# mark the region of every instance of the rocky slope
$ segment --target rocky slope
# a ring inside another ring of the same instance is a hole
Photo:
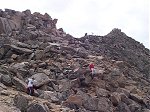
[[[0,84],[0,111],[3,112],[150,112],[150,51],[141,44],[126,35],[118,29],[113,29],[108,35],[104,36],[87,35],[81,38],[76,38],[64,32],[62,28],[58,29],[56,27],[57,19],[52,19],[47,13],[43,15],[36,12],[31,14],[30,9],[22,12],[7,9],[4,11],[0,9]],[[35,96],[30,96],[26,94],[26,90],[27,86],[26,81],[28,77],[34,77],[37,82],[35,84],[37,88],[35,92]],[[95,64],[95,78],[91,80],[90,73],[88,66],[91,61]],[[85,80],[84,85],[80,85],[79,77],[85,75]]]

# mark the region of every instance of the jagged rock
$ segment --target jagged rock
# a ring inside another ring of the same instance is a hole
[[[28,100],[25,96],[19,94],[15,96],[14,99],[14,105],[22,111],[20,112],[26,112],[29,101]]]
[[[6,90],[8,88],[2,83],[0,83],[0,92],[2,90]]]
[[[29,49],[25,48],[21,48],[14,45],[10,45],[6,44],[3,46],[12,50],[17,53],[23,54],[23,53],[27,54],[31,54],[33,51]]]
[[[122,112],[131,112],[129,108],[125,103],[121,102],[120,102],[117,107],[117,110],[115,111]]]
[[[35,74],[31,77],[35,77],[33,78],[37,81],[33,84],[37,87],[41,87],[43,85],[47,84],[51,81],[47,75],[43,73],[39,73]]]
[[[77,93],[76,94],[82,97],[83,102],[86,101],[86,100],[91,98],[92,97],[88,94],[84,92],[79,89],[77,89]]]
[[[131,112],[135,112],[138,111],[136,112],[140,111],[138,112],[142,111],[141,106],[137,103],[133,102],[135,103],[133,103],[128,106]]]
[[[1,81],[4,85],[8,86],[12,86],[12,80],[10,76],[8,75],[2,75],[1,77]]]
[[[15,69],[23,69],[28,68],[29,64],[28,62],[22,62],[20,63],[16,63],[11,65],[12,68]]]
[[[82,105],[83,101],[81,96],[79,95],[72,95],[68,97],[68,99],[63,103],[67,106],[68,104],[68,108],[70,105],[74,105],[76,108],[74,109],[80,108]]]
[[[143,98],[137,95],[138,94],[133,94],[131,93],[129,97],[136,102],[141,103],[143,103]]]
[[[27,108],[27,112],[49,112],[45,109],[44,105],[37,103],[31,103]]]
[[[14,84],[17,90],[27,92],[27,84],[23,81],[19,79],[16,77],[15,76],[12,80],[13,86]]]
[[[99,111],[106,112],[110,112],[110,107],[108,99],[107,99],[103,97],[99,98],[91,98],[84,102],[83,104],[85,108],[85,109],[93,111]]]
[[[102,97],[100,99],[99,97],[98,107],[98,111],[110,112],[111,110],[110,106],[111,107],[110,101],[106,98]]]
[[[44,91],[44,93],[39,96],[41,97],[48,100],[53,103],[58,103],[59,105],[60,102],[58,98],[57,99],[57,94],[55,92],[49,91]]]
[[[42,50],[36,50],[34,56],[35,54],[35,59],[38,60],[42,59],[44,56],[44,51]]]
[[[120,103],[121,99],[120,94],[116,92],[113,92],[110,97],[111,101],[112,102],[114,106],[116,106]]]
[[[98,111],[98,103],[99,99],[97,98],[92,98],[88,99],[84,102],[83,103],[84,108],[91,111]]]
[[[7,96],[11,95],[10,94],[10,92],[6,90],[2,90],[1,92],[0,90],[0,95]]]
[[[28,70],[27,70],[30,66],[31,65],[27,62],[22,62],[20,63],[15,63],[14,65],[14,63],[10,65],[9,70],[10,68],[10,71],[14,72],[17,76],[18,77],[23,78],[27,78],[25,77],[30,76],[30,74]]]
[[[14,21],[13,21],[9,19],[0,17],[0,34],[4,33],[9,34],[13,31],[11,30],[15,30],[19,29]]]
[[[16,43],[18,47],[24,48],[28,48],[29,50],[31,47],[31,45],[25,43],[19,42]]]
[[[127,104],[128,105],[133,104],[134,101],[130,99],[128,99],[130,98],[123,93],[120,93],[121,101]]]
[[[116,92],[123,93],[128,97],[129,97],[130,93],[131,92],[124,88],[118,88],[116,91]]]
[[[59,90],[61,91],[65,91],[70,89],[71,87],[71,83],[70,85],[71,82],[65,79],[64,79],[60,81]]]
[[[13,60],[17,59],[18,55],[14,54],[13,53],[11,57]]]
[[[28,8],[27,10],[23,11],[24,14],[28,16],[31,16],[31,12]]]
[[[97,88],[96,91],[97,97],[108,97],[109,95],[109,91],[106,90],[101,88]]]

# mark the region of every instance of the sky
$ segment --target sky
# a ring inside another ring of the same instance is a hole
[[[18,11],[23,11],[27,9],[30,9],[32,13],[36,12],[40,12],[41,14],[48,13],[53,19],[56,18],[58,19],[57,28],[63,28],[65,32],[70,34],[75,37],[80,37],[84,36],[85,33],[103,36],[107,34],[114,28],[119,28],[119,29],[130,37],[131,37],[143,44],[145,47],[150,49],[150,40],[149,29],[150,25],[149,21],[150,17],[149,18],[150,12],[150,7],[149,9],[150,4],[149,0],[0,0],[0,9],[6,9],[4,8],[12,9]]]

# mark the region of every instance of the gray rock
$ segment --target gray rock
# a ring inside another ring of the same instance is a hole
[[[117,107],[117,111],[122,112],[131,112],[129,108],[125,103],[122,102],[121,101]]]
[[[8,88],[2,83],[0,83],[0,91],[1,89],[4,90],[2,89],[6,90]]]
[[[98,111],[101,112],[110,112],[110,106],[111,108],[110,102],[107,98],[101,97],[100,99],[99,97],[98,106]]]
[[[47,84],[51,81],[47,75],[43,73],[38,73],[36,74],[35,74],[31,77],[35,77],[34,78],[36,81],[34,83],[35,86],[38,87],[42,86],[43,85]]]
[[[108,97],[109,93],[110,92],[106,90],[101,88],[96,88],[96,95],[99,97]]]
[[[4,47],[5,47],[9,48],[17,53],[24,54],[24,53],[27,54],[31,54],[33,51],[29,49],[25,48],[18,47],[14,45],[5,44]]]
[[[143,98],[137,95],[138,94],[133,94],[131,93],[129,97],[136,102],[141,103],[143,103]]]
[[[98,105],[99,99],[97,98],[90,98],[88,99],[84,102],[83,103],[84,108],[91,111],[98,111]]]
[[[27,109],[27,112],[49,112],[47,111],[46,110],[42,104],[34,103],[33,103],[29,105]]]
[[[5,34],[9,34],[13,31],[11,30],[17,30],[18,28],[17,29],[17,24],[13,21],[9,19],[0,17],[0,34],[5,33]]]
[[[15,96],[14,99],[14,105],[22,111],[20,112],[26,112],[29,101],[28,100],[25,96],[19,94]]]
[[[17,90],[26,92],[27,88],[27,84],[23,81],[19,79],[16,77],[15,76],[12,80],[13,86],[14,84]]]
[[[12,80],[10,76],[8,75],[2,75],[1,77],[1,81],[4,85],[8,86],[12,86]]]
[[[57,93],[55,92],[49,91],[45,91],[43,92],[45,93],[41,94],[42,98],[46,99],[53,103],[60,103],[59,99],[57,97]]]

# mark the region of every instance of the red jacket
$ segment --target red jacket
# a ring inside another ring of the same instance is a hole
[[[93,68],[94,68],[94,64],[90,64],[89,66],[90,70]]]

